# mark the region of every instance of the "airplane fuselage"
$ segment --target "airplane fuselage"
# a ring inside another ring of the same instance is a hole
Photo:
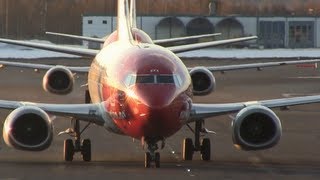
[[[192,89],[191,80],[188,70],[178,57],[171,52],[159,46],[152,44],[137,44],[125,43],[118,41],[104,47],[96,57],[91,66],[88,79],[90,95],[93,103],[99,103],[103,102],[105,110],[111,117],[113,122],[107,128],[114,132],[130,136],[139,139],[143,138],[155,141],[171,136],[179,130],[187,119],[191,108]]]

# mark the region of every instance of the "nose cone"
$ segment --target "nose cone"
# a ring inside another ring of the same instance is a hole
[[[160,109],[168,106],[172,103],[175,98],[176,94],[176,89],[175,85],[168,84],[162,85],[151,85],[139,84],[134,87],[134,91],[138,97],[139,101],[151,109]]]
[[[183,103],[179,99],[177,94],[175,85],[159,85],[143,84],[139,84],[132,87],[135,93],[140,105],[138,105],[140,113],[137,113],[135,117],[139,121],[134,121],[139,125],[141,134],[139,135],[147,138],[160,139],[163,137],[167,137],[175,133],[181,126],[179,119],[180,111]]]

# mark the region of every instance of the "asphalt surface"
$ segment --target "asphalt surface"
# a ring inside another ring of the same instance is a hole
[[[139,142],[127,137],[112,134],[97,126],[92,126],[84,133],[83,137],[92,139],[92,149],[93,161],[88,163],[82,162],[80,154],[76,155],[73,163],[67,163],[62,160],[63,142],[68,136],[56,136],[60,132],[69,127],[69,120],[57,117],[54,121],[54,140],[50,148],[42,152],[23,152],[7,147],[1,138],[0,145],[0,179],[131,179],[249,179],[320,179],[320,139],[319,104],[292,107],[289,111],[274,110],[282,121],[283,131],[282,138],[277,146],[268,150],[253,152],[239,151],[233,145],[231,135],[231,117],[223,116],[206,120],[206,127],[218,133],[214,135],[209,135],[212,145],[212,162],[201,162],[199,153],[195,153],[193,162],[185,162],[181,160],[181,143],[184,137],[194,137],[189,129],[185,128],[167,140],[166,146],[161,152],[161,169],[150,168],[144,169],[144,152]],[[224,74],[216,73],[217,91],[205,97],[196,97],[195,102],[215,103],[234,102],[279,98],[288,96],[320,94],[320,71],[312,68],[299,68],[295,66],[269,68],[262,71],[249,70],[230,72]],[[79,87],[85,83],[85,75],[77,75],[76,83],[74,92],[67,96],[58,96],[47,93],[42,90],[42,77],[45,72],[35,72],[31,70],[22,70],[15,68],[1,68],[0,73],[0,99],[42,102],[51,103],[82,103],[84,99],[84,88]],[[256,62],[255,60],[247,61],[243,60],[239,61],[228,60],[218,61],[199,61],[189,60],[185,62],[190,66],[229,64]],[[32,62],[79,64],[88,64],[90,60],[47,60],[41,59]],[[2,124],[10,111],[0,110],[0,121]]]

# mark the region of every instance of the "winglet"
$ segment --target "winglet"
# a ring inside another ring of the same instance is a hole
[[[130,26],[128,21],[129,19],[129,7],[128,0],[118,0],[118,25],[117,23],[118,39],[120,41],[132,41],[133,39],[131,32]]]
[[[137,28],[136,15],[136,2],[135,0],[131,0],[130,3],[130,23],[132,24],[130,24],[132,28]]]

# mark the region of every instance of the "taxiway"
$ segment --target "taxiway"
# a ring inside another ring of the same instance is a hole
[[[206,123],[206,128],[216,131],[217,135],[208,135],[212,141],[212,162],[200,162],[200,155],[196,153],[192,162],[185,162],[181,160],[181,143],[183,138],[193,136],[189,129],[184,128],[174,136],[167,140],[167,146],[161,152],[161,169],[144,169],[144,151],[141,147],[139,141],[134,141],[130,138],[112,134],[100,127],[92,126],[84,133],[83,137],[92,139],[92,162],[86,163],[81,161],[80,154],[75,156],[74,162],[68,164],[62,160],[63,148],[63,140],[69,136],[56,136],[59,132],[68,128],[70,121],[57,117],[54,121],[54,140],[50,148],[42,152],[23,152],[7,147],[1,138],[0,145],[0,179],[120,179],[184,179],[252,179],[256,178],[263,179],[320,179],[320,118],[319,104],[291,107],[289,111],[274,110],[282,121],[283,129],[283,135],[278,145],[270,150],[251,152],[237,150],[232,144],[231,131],[231,116],[224,116],[208,119]],[[248,70],[229,72],[225,74],[215,73],[217,84],[217,91],[208,96],[194,98],[196,102],[211,103],[236,102],[277,98],[281,98],[285,96],[306,95],[320,94],[320,84],[318,78],[313,78],[320,76],[320,70],[293,66],[270,68],[263,71]],[[79,86],[86,83],[85,75],[78,75],[74,92],[67,96],[57,96],[46,93],[42,89],[42,77],[45,72],[13,68],[1,68],[0,73],[0,99],[42,102],[51,103],[82,103],[84,99],[84,89]],[[185,60],[189,66],[204,65],[215,65],[256,62],[258,60],[213,60]],[[59,63],[83,65],[89,64],[91,60],[68,60],[58,59],[52,60],[40,59],[29,62]],[[3,123],[9,111],[0,110],[0,123]]]

